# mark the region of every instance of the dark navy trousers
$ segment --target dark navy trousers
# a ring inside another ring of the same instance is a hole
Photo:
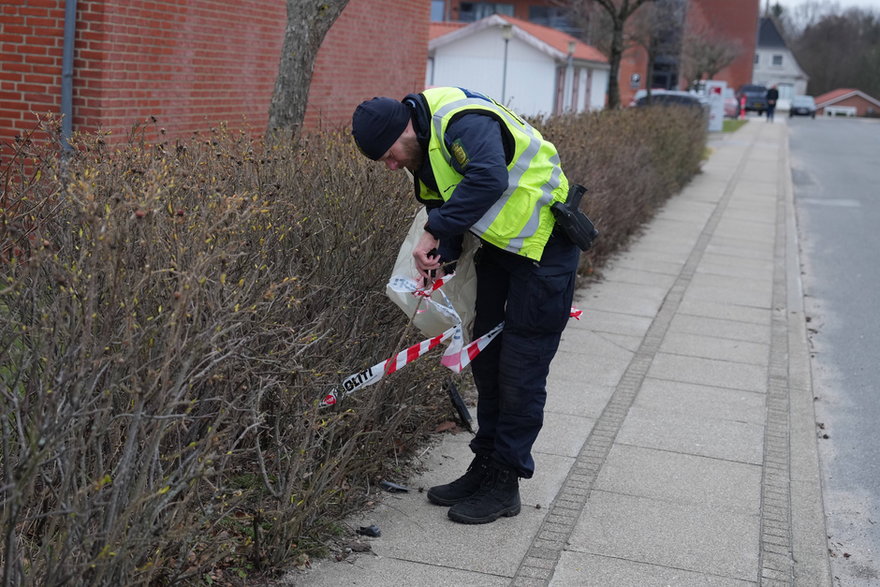
[[[477,420],[479,430],[469,446],[475,453],[488,455],[501,464],[515,469],[520,477],[530,478],[535,470],[531,449],[541,429],[546,398],[546,376],[569,317],[580,250],[564,238],[553,235],[545,248],[541,261],[537,262],[484,243],[476,255],[477,293],[473,337],[479,337],[502,321],[506,323],[501,334],[472,361],[473,375],[478,392]]]

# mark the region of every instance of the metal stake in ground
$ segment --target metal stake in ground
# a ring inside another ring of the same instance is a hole
[[[470,413],[461,396],[452,378],[450,377],[447,382],[446,389],[451,402],[459,417],[460,422],[467,430],[473,434],[475,433],[472,424],[472,419]]]

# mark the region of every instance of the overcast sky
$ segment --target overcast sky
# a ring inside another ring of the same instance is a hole
[[[880,0],[823,0],[823,3],[831,4],[835,2],[843,8],[855,7],[866,8],[880,11]],[[786,8],[792,8],[814,0],[770,0],[771,5],[778,1],[780,5]],[[761,0],[761,5],[762,11],[767,1],[768,0]]]

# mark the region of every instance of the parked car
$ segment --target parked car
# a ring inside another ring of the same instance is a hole
[[[706,96],[687,91],[654,89],[651,93],[650,98],[645,90],[639,90],[634,97],[631,106],[663,105],[678,105],[708,107],[708,102]]]
[[[707,99],[705,95],[689,91],[658,89],[651,89],[651,98],[662,95],[687,96],[696,98],[703,105],[707,104]],[[647,90],[643,89],[639,89],[635,94],[629,105],[630,107],[637,106],[639,102],[647,97]]]
[[[798,116],[810,116],[811,118],[815,118],[816,112],[816,106],[814,98],[812,96],[802,95],[797,95],[792,98],[791,104],[789,112],[789,117]]]
[[[763,85],[747,84],[740,87],[736,94],[738,100],[745,96],[745,112],[754,111],[763,114],[767,107],[766,99],[767,87]]]

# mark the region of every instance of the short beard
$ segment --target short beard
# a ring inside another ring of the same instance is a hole
[[[403,137],[402,146],[405,154],[405,158],[402,162],[404,166],[412,172],[416,171],[421,167],[424,157],[424,153],[418,141],[417,137],[413,135],[410,137]]]

